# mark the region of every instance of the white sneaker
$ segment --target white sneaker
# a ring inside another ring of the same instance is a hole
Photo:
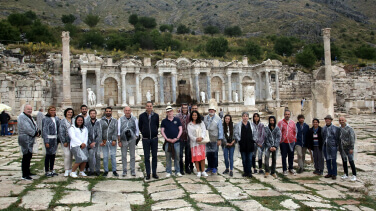
[[[68,170],[69,171],[69,175],[72,171],[72,169]]]
[[[78,177],[76,172],[71,172],[70,175],[70,177],[75,178],[77,178]]]
[[[341,176],[341,179],[348,179],[348,177],[345,173],[345,175]]]
[[[198,172],[197,174],[197,178],[198,176],[200,179],[201,175],[201,172]]]
[[[166,174],[166,178],[168,178],[172,176],[170,175],[172,174],[168,173]]]
[[[295,176],[296,175],[296,171],[294,169],[290,169],[292,170],[289,170],[290,174],[294,175]]]
[[[288,175],[287,171],[283,171],[283,175],[286,176]]]
[[[68,177],[70,173],[69,170],[65,170],[64,177]]]
[[[355,177],[357,176],[353,175],[350,180],[354,182],[358,179]]]
[[[83,177],[87,177],[87,175],[82,171],[80,171],[79,175]]]
[[[202,176],[207,177],[208,177],[208,175],[204,170],[201,174]]]
[[[178,177],[182,177],[182,175],[179,171],[176,175]]]

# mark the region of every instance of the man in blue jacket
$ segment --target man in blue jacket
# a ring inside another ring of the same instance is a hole
[[[307,150],[306,137],[307,133],[309,130],[309,126],[304,122],[305,118],[304,115],[300,114],[297,119],[298,119],[298,122],[296,123],[297,133],[297,141],[295,147],[298,157],[298,164],[299,168],[297,172],[298,173],[302,173],[304,170],[305,155]]]
[[[143,145],[144,155],[146,174],[146,180],[150,180],[150,150],[152,153],[152,177],[158,180],[157,170],[156,172],[157,166],[157,159],[158,143],[158,139],[157,134],[158,136],[159,120],[159,115],[153,112],[153,103],[149,101],[146,104],[146,111],[139,116],[139,129],[142,135],[142,141]]]

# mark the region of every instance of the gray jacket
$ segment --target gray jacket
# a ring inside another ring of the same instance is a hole
[[[21,113],[18,118],[17,122],[19,135],[18,136],[18,142],[21,148],[21,150],[22,154],[26,154],[30,151],[32,153],[35,137],[37,135],[37,131],[38,129],[36,124],[34,120],[32,120],[27,116],[23,113]]]
[[[55,117],[56,126],[51,117],[46,116],[42,121],[43,130],[42,135],[44,142],[44,144],[49,144],[49,148],[46,148],[46,154],[56,154],[57,149],[58,145],[58,141],[59,137],[58,136],[59,132],[60,120],[59,118],[55,116],[54,119]]]
[[[72,119],[72,124],[65,118],[60,121],[59,134],[59,138],[62,144],[63,143],[70,143],[70,138],[68,133],[68,129],[74,124],[75,119]]]
[[[111,117],[110,122],[111,123],[107,124],[107,119],[104,115],[101,119],[100,123],[102,130],[102,140],[111,141],[115,141],[117,140],[117,136],[118,132],[117,133],[118,125],[117,121],[115,118]]]
[[[88,132],[88,147],[91,143],[95,142],[96,143],[101,143],[102,139],[102,133],[101,120],[99,119],[97,119],[93,126],[90,120],[86,122],[85,123],[85,127],[87,128]]]
[[[121,141],[131,141],[136,140],[139,134],[138,121],[136,117],[132,115],[131,116],[129,120],[128,120],[125,116],[125,115],[118,119],[118,134],[120,137]],[[131,139],[129,140],[127,140],[125,132],[129,129],[131,133]]]
[[[343,150],[353,150],[354,148],[356,138],[355,133],[353,129],[353,128],[348,125],[347,124],[344,128],[340,127],[339,126],[340,134],[340,148]]]
[[[268,148],[275,147],[277,150],[279,147],[282,134],[281,131],[277,125],[272,132],[268,126],[265,126],[264,129],[264,138],[265,136],[264,142],[266,149],[270,149]]]

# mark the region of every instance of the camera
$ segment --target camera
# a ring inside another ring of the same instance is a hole
[[[126,129],[125,134],[127,141],[128,141],[132,138],[132,134],[130,130],[127,130]]]

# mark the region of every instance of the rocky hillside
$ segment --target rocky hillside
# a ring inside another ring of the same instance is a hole
[[[254,36],[262,34],[280,34],[297,36],[306,40],[315,40],[323,27],[330,27],[339,31],[345,27],[348,31],[371,30],[376,30],[376,0],[249,0],[157,0],[84,0],[12,0],[0,2],[0,17],[4,18],[12,12],[22,12],[30,10],[34,11],[45,21],[51,25],[62,25],[60,18],[64,14],[74,14],[77,18],[75,24],[84,26],[83,19],[89,13],[101,16],[100,28],[109,28],[132,29],[127,20],[130,14],[135,13],[141,16],[150,16],[156,18],[159,24],[186,24],[198,34],[202,33],[204,26],[215,25],[222,29],[227,26],[240,25],[246,36]]]

